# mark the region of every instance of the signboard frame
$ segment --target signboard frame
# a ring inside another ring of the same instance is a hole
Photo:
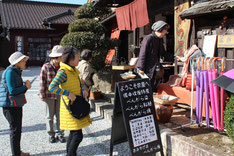
[[[153,98],[152,90],[148,79],[136,79],[138,80],[124,81],[116,83],[114,108],[113,112],[112,125],[111,139],[110,146],[110,156],[112,155],[113,151],[113,146],[120,143],[124,142],[128,140],[131,153],[132,156],[146,156],[151,155],[157,152],[160,152],[162,156],[163,156],[163,148],[161,140],[160,132],[157,120]],[[127,87],[129,91],[126,91]]]

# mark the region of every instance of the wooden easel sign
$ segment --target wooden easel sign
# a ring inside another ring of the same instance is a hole
[[[127,140],[128,140],[132,156],[146,156],[151,155],[159,151],[163,156],[163,149],[161,141],[160,133],[159,128],[157,121],[151,88],[150,83],[148,79],[140,79],[136,80],[120,82],[116,84],[115,102],[112,125],[111,144],[111,156],[112,152],[113,145],[119,143],[124,142],[124,137],[119,136],[122,132],[122,136],[127,136]],[[120,113],[120,109],[122,112],[120,117]],[[117,138],[115,133],[118,133]],[[118,108],[121,107],[121,109]],[[115,119],[118,118],[118,120]],[[121,140],[118,139],[121,138]]]

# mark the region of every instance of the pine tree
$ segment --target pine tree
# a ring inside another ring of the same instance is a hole
[[[62,39],[60,44],[65,47],[68,46],[72,46],[80,50],[86,49],[90,49],[92,52],[93,58],[91,63],[95,71],[99,71],[105,67],[105,60],[108,50],[113,48],[117,45],[117,41],[115,40],[111,40],[110,37],[103,37],[106,31],[105,27],[102,25],[101,21],[101,17],[111,13],[111,9],[104,7],[97,7],[92,5],[92,3],[88,3],[82,6],[81,6],[75,11],[74,16],[78,19],[70,24],[68,28],[68,32]]]

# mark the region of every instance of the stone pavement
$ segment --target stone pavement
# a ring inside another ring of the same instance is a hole
[[[22,150],[26,152],[30,152],[34,156],[64,156],[66,153],[66,143],[62,143],[58,142],[51,145],[48,141],[48,136],[46,131],[45,116],[45,104],[39,99],[38,95],[39,77],[34,82],[31,89],[27,92],[26,97],[28,102],[23,108],[23,125],[21,142],[21,146]],[[83,129],[84,138],[80,145],[78,149],[78,156],[104,156],[109,155],[109,151],[111,128],[111,123],[107,120],[103,119],[101,115],[95,112],[91,112],[91,116],[93,120],[93,124],[90,126]],[[2,109],[0,107],[0,156],[10,156],[11,154],[10,150],[9,133],[9,125],[2,113]],[[27,68],[23,73],[23,80],[31,80],[35,76],[39,76],[40,68],[38,67]],[[128,147],[128,142],[121,144],[114,147],[114,155],[130,155]],[[65,135],[67,137],[69,133],[66,130]]]

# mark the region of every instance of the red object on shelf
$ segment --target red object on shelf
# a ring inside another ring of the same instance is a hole
[[[90,91],[90,97],[88,98],[93,99],[100,99],[101,97],[101,91],[99,90],[96,91],[92,92],[94,91]]]

